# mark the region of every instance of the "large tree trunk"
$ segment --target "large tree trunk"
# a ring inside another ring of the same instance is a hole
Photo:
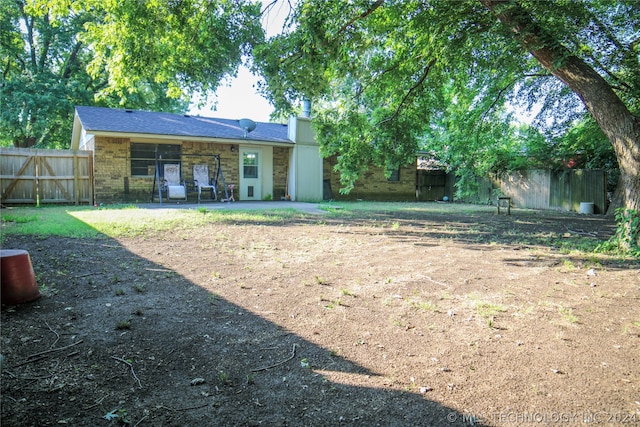
[[[553,38],[542,29],[520,5],[509,0],[479,0],[483,5],[495,14],[502,23],[512,30],[518,41],[547,69],[576,93],[609,139],[615,151],[621,175],[614,197],[613,204],[640,211],[640,119],[632,114],[606,81],[596,71],[580,58],[572,54],[559,43],[549,43]]]

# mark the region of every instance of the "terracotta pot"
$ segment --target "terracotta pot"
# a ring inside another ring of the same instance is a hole
[[[24,250],[12,249],[2,249],[0,252],[0,267],[1,301],[2,305],[15,305],[33,301],[37,299],[41,296],[36,283],[34,272],[28,252]]]

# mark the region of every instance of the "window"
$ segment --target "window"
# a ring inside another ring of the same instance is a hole
[[[399,182],[400,180],[400,169],[398,168],[393,169],[387,170],[388,174],[390,171],[390,174],[388,178],[387,179],[388,182]]]
[[[130,151],[131,167],[131,176],[151,176],[155,174],[156,156],[156,152],[158,157],[158,163],[161,169],[162,164],[168,162],[175,163],[181,161],[181,145],[158,144],[140,143],[131,143]]]
[[[258,178],[258,152],[244,152],[243,155],[243,166],[244,178]]]

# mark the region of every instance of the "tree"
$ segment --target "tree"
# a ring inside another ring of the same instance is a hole
[[[73,110],[73,102],[86,103],[92,98],[88,89],[92,82],[81,69],[83,55],[79,44],[74,36],[83,24],[83,17],[74,17],[66,21],[64,26],[53,26],[47,16],[37,17],[31,15],[26,11],[24,3],[4,1],[0,5],[0,53],[2,72],[0,83],[0,124],[4,138],[14,145],[20,147],[26,147],[61,138],[64,133],[65,121],[71,122]]]
[[[440,124],[451,103],[463,100],[468,107],[457,112],[456,126],[465,132],[472,154],[494,138],[503,124],[505,115],[494,114],[517,95],[528,95],[528,104],[543,103],[546,112],[575,119],[586,108],[607,137],[615,152],[621,176],[616,195],[618,203],[632,210],[640,210],[640,125],[637,114],[640,103],[640,67],[638,63],[640,4],[634,1],[604,0],[582,1],[477,0],[373,1],[362,0],[349,2],[302,0],[291,13],[289,31],[271,40],[255,54],[268,83],[265,88],[278,109],[290,109],[302,97],[312,98],[320,110],[316,116],[320,142],[327,152],[339,154],[339,167],[349,180],[357,176],[369,161],[386,162],[409,158],[417,149],[421,137]],[[464,161],[464,151],[457,151],[458,160]]]
[[[195,0],[104,1],[92,0],[3,0],[0,4],[0,65],[2,72],[0,83],[0,133],[15,146],[67,147],[70,139],[74,105],[89,105],[149,109],[160,111],[185,112],[188,107],[191,93],[215,89],[223,78],[234,73],[253,43],[263,40],[258,18],[260,6],[244,1],[211,0],[206,2]]]

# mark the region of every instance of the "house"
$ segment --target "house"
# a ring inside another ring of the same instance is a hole
[[[415,200],[415,165],[397,169],[388,180],[382,170],[372,168],[347,197],[339,194],[339,175],[332,169],[336,159],[323,160],[311,127],[311,119],[307,116],[291,118],[287,124],[254,122],[246,119],[236,120],[133,110],[78,106],[75,112],[71,148],[75,150],[84,150],[92,152],[94,203],[159,201],[163,195],[157,190],[166,164],[177,165],[181,180],[187,183],[187,198],[193,201],[196,196],[189,183],[193,183],[194,165],[207,165],[212,178],[220,167],[226,186],[234,185],[234,200],[264,200],[285,198],[300,201],[318,201],[330,198],[356,198],[386,200]],[[218,181],[218,191],[224,190]]]

